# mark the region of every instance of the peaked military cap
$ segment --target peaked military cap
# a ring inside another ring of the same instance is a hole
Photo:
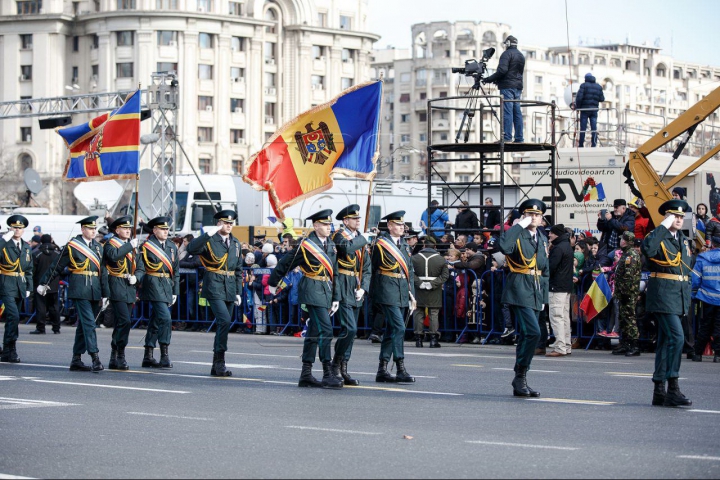
[[[234,223],[237,218],[237,212],[230,210],[223,210],[216,213],[213,218],[218,220],[229,223]]]
[[[336,215],[336,219],[340,221],[346,218],[360,218],[360,206],[356,204],[352,204],[344,208]]]
[[[528,199],[522,202],[518,208],[520,214],[529,213],[544,214],[547,209],[545,203],[540,200],[536,199]]]
[[[7,225],[12,228],[25,228],[30,224],[27,218],[21,215],[11,215],[7,220]]]
[[[167,216],[161,216],[153,219],[148,222],[148,227],[151,228],[169,229],[172,222],[171,218]]]
[[[662,215],[669,213],[677,215],[683,215],[687,212],[692,212],[691,208],[686,201],[677,199],[665,201],[659,208],[659,213]]]
[[[421,232],[413,230],[414,229],[410,229],[405,233],[404,238],[407,238],[418,237]]]
[[[391,213],[382,218],[382,219],[387,221],[388,223],[391,222],[398,224],[404,224],[404,216],[406,212],[404,211],[398,211]]]
[[[77,222],[75,222],[79,224],[83,227],[92,228],[96,228],[97,226],[96,221],[98,217],[96,216],[91,216],[84,218]]]
[[[110,230],[114,231],[117,228],[132,228],[132,220],[133,220],[131,216],[122,216],[110,224]]]
[[[314,224],[314,222],[318,222],[328,224],[332,223],[332,209],[326,209],[318,212],[306,218],[306,220],[311,220]]]

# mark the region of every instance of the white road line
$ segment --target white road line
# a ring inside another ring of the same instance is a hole
[[[6,410],[21,409],[34,408],[57,407],[78,406],[79,404],[59,402],[35,400],[0,397],[0,410]]]
[[[192,392],[186,391],[145,388],[120,386],[103,384],[98,384],[74,382],[69,382],[45,380],[32,379],[32,382],[55,384],[71,385],[104,388],[139,391],[166,393],[188,394]]]
[[[526,448],[551,449],[556,450],[573,451],[578,450],[581,448],[571,447],[562,447],[558,446],[538,445],[528,444],[514,443],[498,442],[486,441],[466,441],[466,443],[476,444],[491,445],[504,446]]]
[[[686,459],[701,460],[716,461],[720,461],[720,457],[703,456],[695,455],[679,455],[681,456],[677,456],[677,458]]]
[[[24,362],[19,365],[22,366],[42,367],[51,368],[57,368],[62,369],[69,370],[69,365],[56,365],[44,364],[40,364],[24,363]]]
[[[512,352],[508,352],[508,355],[479,355],[471,354],[449,353],[427,353],[406,351],[405,355],[427,356],[432,357],[459,357],[482,358],[489,358],[502,360],[508,358],[510,354],[515,355],[514,349]],[[535,358],[535,360],[542,361],[560,361],[564,363],[591,363],[604,364],[627,365],[633,365],[633,362],[607,361],[586,360],[570,359],[566,357],[556,359],[550,358]]]
[[[127,414],[134,415],[148,416],[157,417],[169,418],[180,419],[196,420],[203,421],[214,421],[210,418],[194,417],[179,416],[175,415],[158,414],[143,412],[127,412]]]
[[[542,370],[532,369],[531,372],[534,373],[561,373],[558,371],[554,371]],[[492,370],[512,371],[515,369],[511,368],[502,368],[498,367],[496,368],[492,368]]]
[[[339,433],[355,434],[364,435],[384,435],[380,432],[367,432],[350,430],[332,429],[315,427],[293,426],[285,426],[285,428],[304,430],[308,430],[328,432]]]
[[[288,355],[266,354],[246,353],[244,352],[225,352],[226,355],[241,355],[250,356],[269,357],[288,358],[297,359],[300,357],[297,355]],[[204,351],[191,350],[190,353],[199,353],[208,354],[208,351],[202,350]]]
[[[247,369],[251,369],[255,368],[260,369],[269,369],[300,370],[296,368],[285,368],[279,367],[272,365],[244,364],[231,364],[229,363],[225,366],[229,368]],[[198,362],[178,361],[174,361],[175,364],[199,365],[202,366],[212,366],[212,362]]]
[[[693,409],[689,409],[686,411],[690,412],[707,413],[717,414],[720,414],[720,411],[711,410]]]
[[[5,474],[0,473],[0,480],[5,480],[5,479],[9,480],[14,479],[20,480],[21,479],[33,479],[36,477],[28,477]]]
[[[541,402],[552,403],[575,404],[587,405],[606,406],[616,405],[616,402],[597,401],[591,400],[568,399],[554,398],[526,398],[527,401]]]

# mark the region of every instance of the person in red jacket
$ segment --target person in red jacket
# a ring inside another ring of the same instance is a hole
[[[644,239],[647,233],[652,230],[649,224],[649,213],[646,207],[641,205],[641,201],[638,197],[634,197],[628,204],[628,207],[635,213],[635,222],[634,233],[636,239]]]

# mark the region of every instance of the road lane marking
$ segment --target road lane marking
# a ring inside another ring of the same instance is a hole
[[[147,416],[167,418],[182,419],[194,420],[203,421],[214,421],[210,418],[196,417],[190,417],[173,415],[159,414],[143,412],[126,412],[127,414],[134,415]]]
[[[299,371],[302,369],[295,367],[280,367],[272,365],[262,364],[239,364],[227,363],[226,367],[230,368],[247,369],[266,369],[290,371]],[[211,367],[213,363],[209,362],[201,362],[179,361],[174,360],[173,364],[180,364],[197,365]],[[353,372],[353,375],[358,375],[375,376],[377,372]],[[436,379],[436,376],[431,376],[413,375],[415,378]],[[394,369],[390,369],[391,372]]]
[[[297,355],[289,355],[267,354],[246,353],[244,352],[225,352],[226,355],[241,355],[250,356],[269,357],[288,358],[297,359],[300,357]],[[207,354],[208,352],[204,350],[203,351],[191,350],[190,353],[200,353]]]
[[[695,455],[679,455],[681,456],[677,456],[677,458],[686,459],[701,460],[716,461],[720,461],[720,457],[705,456]]]
[[[42,364],[38,364],[26,363],[24,362],[17,365],[22,366],[41,367],[52,368],[69,369],[69,365],[58,365]]]
[[[26,341],[18,340],[17,343],[26,344],[48,345],[52,345],[53,344],[52,342],[34,341]]]
[[[686,411],[690,412],[707,413],[717,414],[720,414],[720,411],[711,410],[693,409],[689,409]]]
[[[535,369],[531,369],[533,370],[529,370],[533,373],[561,373],[558,371],[541,370]],[[512,368],[505,368],[497,367],[491,369],[495,370],[510,371],[514,371],[514,369]]]
[[[29,408],[59,407],[76,406],[81,404],[47,401],[11,398],[4,397],[0,397],[0,410],[22,409]]]
[[[304,430],[308,430],[328,432],[339,433],[357,434],[362,435],[384,435],[380,432],[369,432],[349,430],[334,429],[314,427],[296,426],[285,426],[285,428]]]
[[[188,394],[192,392],[186,391],[159,389],[148,388],[132,387],[112,385],[87,383],[57,381],[33,379],[30,381],[32,382],[54,384],[71,385],[104,388],[139,391],[166,393]]]
[[[504,446],[524,448],[528,448],[549,449],[556,450],[573,451],[580,450],[580,448],[574,447],[564,447],[558,446],[540,445],[502,442],[484,441],[476,440],[478,441],[467,441],[464,443],[491,445]]]
[[[650,373],[645,373],[623,372],[604,372],[607,374],[616,377],[639,378],[648,379],[646,378],[650,378],[654,375]],[[680,380],[686,380],[686,377],[679,377]]]
[[[25,479],[33,479],[36,477],[28,477],[5,474],[0,473],[0,480],[10,480],[14,479],[18,480]]]
[[[472,354],[450,353],[428,353],[405,351],[406,356],[410,355],[436,357],[449,357],[484,358],[503,360],[510,356],[510,354],[515,355],[514,349],[511,353],[508,350],[508,355],[504,355],[500,354],[496,355],[480,355]],[[601,364],[624,365],[632,365],[636,363],[632,362],[610,361],[589,360],[569,359],[567,357],[555,358],[536,357],[535,360],[542,361],[560,361],[564,363],[594,363]]]
[[[607,406],[614,405],[617,403],[615,402],[589,400],[571,399],[551,398],[526,398],[526,400],[530,401],[552,403],[577,404],[588,405]]]
[[[451,364],[451,366],[456,367],[476,368],[484,368],[484,366],[482,365],[463,364]]]

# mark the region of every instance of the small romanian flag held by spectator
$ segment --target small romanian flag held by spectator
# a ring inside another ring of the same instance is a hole
[[[261,305],[259,306],[258,307],[258,311],[262,312],[266,310],[267,309],[267,305]]]
[[[582,301],[579,308],[586,314],[586,322],[590,321],[609,304],[611,297],[611,289],[604,274],[600,274],[596,278]]]
[[[604,189],[601,183],[597,183],[594,187],[591,187],[587,194],[584,197],[584,201],[605,201],[605,194]]]

